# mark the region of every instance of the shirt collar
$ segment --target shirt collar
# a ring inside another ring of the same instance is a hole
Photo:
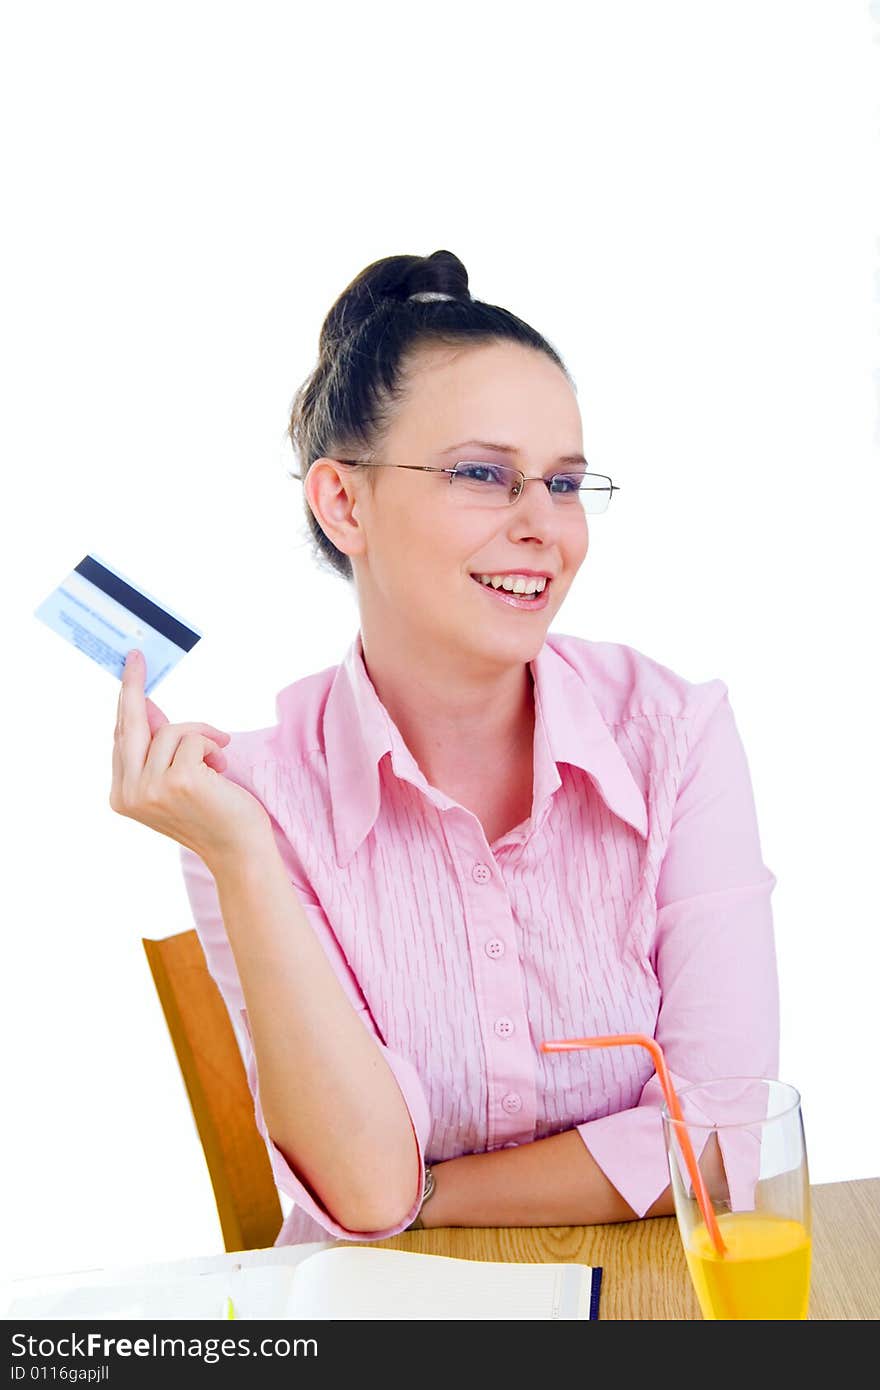
[[[418,787],[441,811],[459,804],[427,782],[374,688],[364,664],[361,634],[359,630],[333,679],[324,710],[323,725],[337,862],[343,868],[369,833],[377,817],[380,803],[379,761],[388,753],[394,774]],[[535,694],[534,780],[532,818],[535,823],[555,790],[562,784],[556,763],[567,762],[585,771],[611,810],[647,838],[647,813],[644,798],[585,681],[553,645],[549,634],[531,665]]]

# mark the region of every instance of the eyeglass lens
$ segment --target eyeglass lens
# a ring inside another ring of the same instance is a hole
[[[524,486],[521,472],[506,465],[471,462],[460,462],[450,472],[450,487],[457,499],[479,505],[511,505]],[[611,479],[603,475],[586,473],[582,470],[556,473],[544,480],[553,499],[563,505],[582,505],[587,512],[593,514],[602,512],[608,507],[612,488]]]

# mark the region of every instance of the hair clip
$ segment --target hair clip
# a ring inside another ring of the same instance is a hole
[[[445,292],[424,291],[426,292],[418,292],[411,294],[408,298],[407,303],[411,300],[425,301],[434,300],[451,300],[456,297]]]

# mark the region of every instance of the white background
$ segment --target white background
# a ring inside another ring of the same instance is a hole
[[[779,879],[773,898],[782,993],[782,1076],[800,1087],[814,1181],[877,1175],[877,709],[875,669],[878,500],[878,14],[853,0],[473,5],[101,4],[10,6],[0,50],[3,149],[4,623],[8,661],[3,687],[5,853],[3,1262],[13,1275],[209,1254],[223,1249],[206,1169],[140,942],[192,926],[174,844],[108,808],[117,682],[33,619],[35,607],[89,550],[97,552],[204,630],[204,638],[155,693],[170,720],[203,719],[233,731],[273,724],[278,689],[340,660],[358,626],[353,594],[314,565],[306,540],[300,485],[284,477],[283,437],[292,394],[313,365],[321,322],[334,298],[368,262],[385,255],[451,249],[466,263],[474,296],[512,308],[560,350],[577,381],[587,458],[622,486],[607,514],[591,523],[591,551],[554,629],[635,646],[692,680],[725,679],[751,766],[765,861]]]

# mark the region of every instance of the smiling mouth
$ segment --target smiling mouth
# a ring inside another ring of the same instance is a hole
[[[482,589],[497,597],[509,606],[523,609],[532,608],[539,609],[544,608],[549,600],[549,594],[552,580],[547,578],[543,590],[530,595],[483,583],[478,574],[473,573],[469,576]]]

